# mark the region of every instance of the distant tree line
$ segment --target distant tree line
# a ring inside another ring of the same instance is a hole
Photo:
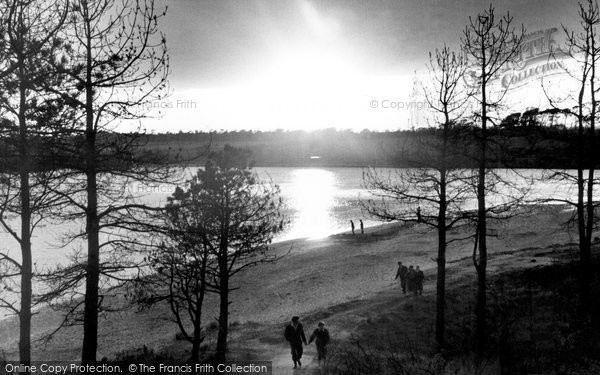
[[[303,131],[250,131],[204,132],[147,135],[147,143],[139,150],[151,159],[167,151],[185,158],[193,163],[204,164],[206,158],[198,151],[208,143],[218,147],[228,144],[251,151],[256,166],[299,167],[412,167],[422,149],[423,139],[429,137],[436,139],[443,129],[420,128],[413,130],[378,132],[366,130],[358,133],[347,130],[328,129],[309,132]],[[514,113],[502,119],[498,125],[489,129],[489,136],[498,141],[493,152],[493,159],[489,161],[491,167],[529,168],[576,168],[575,151],[577,147],[577,129],[552,120],[548,113],[535,108],[522,113]],[[472,155],[465,155],[462,151],[466,144],[472,144],[477,136],[477,125],[471,121],[462,120],[449,130],[453,135],[448,145],[449,149],[461,152],[452,153],[458,158],[463,154],[457,165],[465,168],[474,166]]]

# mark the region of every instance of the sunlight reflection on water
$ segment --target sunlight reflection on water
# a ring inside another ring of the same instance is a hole
[[[334,205],[335,179],[333,172],[322,169],[298,169],[293,171],[291,188],[289,192],[290,198],[289,204],[297,210],[292,219],[294,223],[293,228],[285,237],[296,238],[308,238],[313,239],[325,237],[334,232],[335,228],[332,227],[332,222],[331,211]]]

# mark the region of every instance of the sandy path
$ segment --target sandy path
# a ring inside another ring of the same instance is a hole
[[[318,373],[318,360],[313,357],[317,354],[308,352],[303,355],[301,368],[294,369],[289,351],[280,350],[275,352],[279,353],[271,359],[273,367],[273,375],[302,374],[313,374]]]
[[[426,274],[429,281],[424,287],[424,296],[403,295],[398,284],[392,283],[367,299],[350,301],[337,306],[331,306],[324,312],[317,312],[306,316],[306,320],[311,321],[320,316],[326,315],[329,329],[332,335],[332,346],[347,339],[359,325],[365,324],[369,316],[383,312],[392,303],[397,307],[425,298],[430,297],[435,293],[435,285],[431,280],[432,270]],[[304,354],[302,361],[303,365],[301,369],[293,369],[289,347],[282,337],[279,343],[274,343],[270,340],[253,339],[243,340],[248,345],[254,349],[256,358],[272,361],[274,375],[297,374],[320,374],[314,343],[305,347]],[[268,335],[271,329],[259,330],[251,334],[255,336]],[[304,329],[308,332],[312,330]]]

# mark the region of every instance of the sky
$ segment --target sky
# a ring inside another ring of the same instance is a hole
[[[168,12],[161,26],[167,38],[172,70],[169,79],[171,94],[169,98],[151,105],[164,108],[163,117],[143,122],[146,129],[156,131],[180,131],[301,129],[310,130],[323,128],[387,130],[404,129],[414,125],[415,111],[426,110],[424,101],[413,95],[415,74],[424,71],[429,52],[446,44],[456,47],[470,16],[474,16],[490,5],[486,2],[469,0],[165,0],[168,5]],[[575,1],[544,0],[516,1],[505,0],[493,2],[497,13],[502,14],[509,10],[519,25],[523,23],[529,32],[572,23],[577,10]]]

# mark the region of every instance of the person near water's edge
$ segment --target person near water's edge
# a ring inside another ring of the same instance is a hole
[[[364,234],[364,227],[362,219],[358,220],[360,221],[360,226],[361,234]]]
[[[407,267],[402,264],[399,260],[398,265],[398,269],[395,278],[396,281],[399,277],[400,278],[401,286],[403,294],[407,293],[406,292],[406,278],[408,271]]]
[[[303,343],[307,346],[307,341],[304,333],[302,325],[299,321],[299,316],[293,316],[291,322],[285,329],[284,335],[286,340],[290,343],[292,358],[294,364],[294,368],[297,368],[298,366],[302,366],[301,359],[303,352]]]
[[[355,233],[355,226],[353,220],[350,220],[351,228],[353,236]]]
[[[324,328],[325,324],[322,321],[318,323],[318,328],[314,330],[309,340],[309,344],[315,341],[318,355],[319,365],[321,362],[321,360],[325,360],[327,352],[326,346],[329,342],[330,338],[328,330]]]

